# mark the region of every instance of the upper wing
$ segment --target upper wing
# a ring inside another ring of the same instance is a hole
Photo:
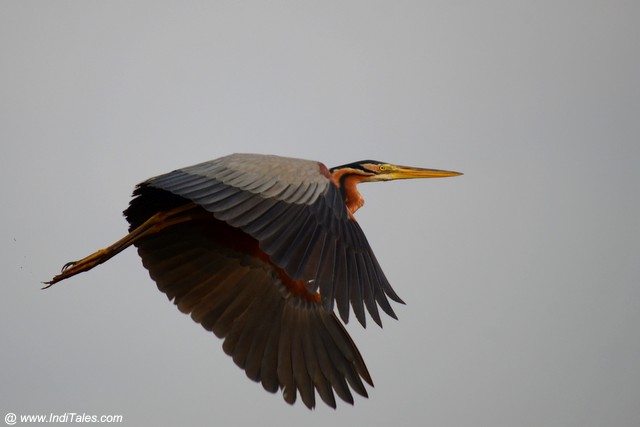
[[[333,313],[325,311],[319,303],[295,297],[280,279],[280,273],[276,267],[255,255],[247,254],[250,250],[240,251],[233,249],[244,245],[247,250],[256,243],[245,234],[212,218],[194,220],[169,227],[136,242],[142,261],[159,288],[185,313],[189,313],[194,320],[224,340],[223,348],[252,380],[260,381],[265,389],[273,393],[281,387],[286,402],[294,403],[298,391],[307,407],[315,406],[315,390],[328,405],[336,407],[333,389],[345,402],[354,403],[349,387],[363,396],[367,394],[361,378],[372,385],[372,381],[356,346]]]
[[[396,317],[387,298],[402,303],[383,273],[358,223],[350,218],[338,187],[332,182],[325,166],[317,162],[273,156],[235,154],[152,178],[141,185],[136,194],[143,194],[146,186],[165,190],[194,202],[213,214],[216,218],[241,229],[258,241],[262,250],[269,255],[272,262],[283,269],[294,279],[306,282],[311,292],[319,289],[324,308],[331,313],[335,299],[341,318],[348,323],[350,303],[358,320],[365,326],[364,305],[376,323],[381,324],[377,304],[390,316]]]

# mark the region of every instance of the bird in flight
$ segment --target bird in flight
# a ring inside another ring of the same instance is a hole
[[[159,289],[184,313],[223,340],[223,349],[250,379],[259,382],[269,393],[281,389],[286,402],[293,404],[299,394],[306,407],[315,408],[315,392],[329,406],[336,408],[335,392],[343,401],[353,404],[352,390],[364,397],[368,396],[363,381],[373,387],[373,382],[359,351],[334,311],[334,306],[344,323],[348,322],[351,309],[361,325],[366,326],[365,308],[371,318],[381,327],[380,309],[393,318],[397,318],[388,300],[404,303],[390,285],[353,214],[365,203],[357,188],[359,183],[414,178],[435,178],[462,175],[457,172],[401,166],[370,160],[356,162],[329,169],[320,162],[269,155],[251,154],[233,154],[151,178],[138,185],[124,214],[129,224],[129,234],[111,245],[77,261],[67,263],[46,287],[90,269],[108,260],[131,245],[136,246],[142,262]]]

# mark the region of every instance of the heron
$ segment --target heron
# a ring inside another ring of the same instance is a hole
[[[82,259],[65,264],[60,273],[47,282],[45,288],[103,263],[131,245],[136,247],[143,264],[158,287],[181,311],[223,340],[223,349],[250,379],[261,383],[265,390],[274,393],[280,390],[286,402],[293,404],[298,396],[309,409],[316,407],[316,392],[329,407],[336,408],[336,396],[350,404],[354,403],[352,391],[368,398],[365,382],[373,387],[372,378],[358,349],[344,327],[352,311],[358,321],[366,328],[367,315],[382,327],[380,309],[390,317],[397,319],[389,300],[404,304],[387,279],[354,215],[365,202],[357,187],[359,183],[414,178],[435,178],[457,176],[459,172],[403,166],[372,160],[351,163],[329,169],[322,162],[261,154],[233,154],[151,178],[137,185],[124,215],[129,224],[129,233],[117,242]]]

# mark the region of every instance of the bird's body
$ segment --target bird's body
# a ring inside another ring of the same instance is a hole
[[[151,178],[137,186],[131,203],[124,213],[130,225],[130,233],[118,242],[75,263],[69,263],[50,285],[100,264],[132,244],[137,247],[143,263],[160,290],[182,311],[224,340],[223,348],[251,379],[261,382],[266,390],[274,392],[281,387],[286,402],[293,403],[298,393],[309,408],[315,405],[315,390],[329,406],[335,407],[334,392],[346,402],[354,402],[349,388],[364,396],[368,395],[362,381],[373,384],[360,353],[333,311],[335,305],[342,320],[347,323],[351,306],[359,323],[366,324],[365,308],[376,323],[381,324],[378,308],[396,318],[389,301],[403,302],[391,287],[353,215],[364,201],[355,187],[359,182],[405,178],[455,176],[455,172],[402,167],[373,161],[360,162],[329,169],[320,162],[254,154],[235,154]]]

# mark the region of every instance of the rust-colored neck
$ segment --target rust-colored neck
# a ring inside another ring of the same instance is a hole
[[[351,215],[353,215],[358,209],[364,205],[364,199],[357,188],[358,184],[367,180],[368,176],[363,172],[356,169],[338,169],[333,172],[332,175],[334,182],[340,189],[345,199],[345,203]]]

